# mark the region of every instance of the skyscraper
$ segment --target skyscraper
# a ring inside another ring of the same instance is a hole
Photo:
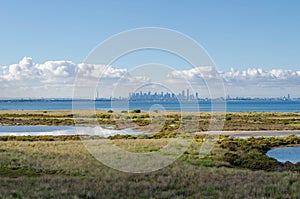
[[[185,99],[189,100],[190,96],[189,93],[189,89],[187,89],[187,98]]]

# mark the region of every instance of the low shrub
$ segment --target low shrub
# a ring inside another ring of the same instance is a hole
[[[131,113],[141,113],[141,110],[139,109],[134,109],[136,110],[132,110]]]

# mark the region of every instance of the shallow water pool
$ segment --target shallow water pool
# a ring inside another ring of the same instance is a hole
[[[300,146],[296,146],[298,147],[290,147],[276,148],[268,151],[266,155],[267,155],[276,159],[281,162],[284,162],[289,161],[293,163],[295,163],[300,162]]]

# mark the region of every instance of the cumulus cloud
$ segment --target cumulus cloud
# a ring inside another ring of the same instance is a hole
[[[193,79],[197,78],[210,79],[222,77],[225,81],[238,80],[254,80],[258,79],[273,80],[287,80],[292,78],[293,79],[300,79],[300,71],[296,71],[290,70],[280,69],[264,70],[260,68],[250,68],[246,70],[238,71],[240,70],[234,70],[232,67],[231,70],[227,72],[218,72],[213,68],[215,67],[208,66],[204,66],[206,67],[201,67],[193,68],[189,70],[176,71],[172,71],[168,76],[168,77],[173,78],[180,78]]]
[[[2,75],[0,75],[1,90],[0,97],[4,98],[9,97],[72,97],[74,83],[79,79],[84,81],[84,86],[95,85],[100,77],[102,82],[102,86],[105,86],[108,91],[112,89],[114,83],[120,78],[127,84],[147,81],[147,78],[143,77],[129,77],[127,69],[120,69],[105,65],[79,63],[81,64],[76,64],[71,61],[49,61],[39,64],[33,62],[32,58],[28,57],[24,57],[19,63],[1,67],[2,71]]]
[[[300,71],[297,71],[280,69],[264,70],[260,68],[259,69],[251,68],[243,71],[233,70],[232,68],[230,72],[226,72],[222,74],[223,78],[227,81],[229,81],[233,79],[244,80],[253,80],[257,79],[272,80],[280,80],[299,79],[300,77]]]
[[[83,91],[97,83],[101,89],[100,97],[107,97],[112,96],[111,92],[118,92],[113,95],[119,97],[116,95],[126,96],[130,92],[140,87],[144,84],[151,83],[151,78],[146,76],[134,76],[126,68],[115,68],[111,66],[95,64],[89,64],[83,63],[77,64],[70,61],[49,61],[42,63],[34,63],[33,59],[29,57],[25,57],[17,63],[7,66],[2,66],[2,75],[0,72],[0,90],[1,88],[0,98],[13,97],[72,97],[74,84],[79,78]],[[226,72],[217,72],[214,67],[207,66],[205,67],[199,67],[188,70],[174,70],[169,72],[163,79],[161,83],[175,92],[179,92],[187,87],[191,87],[193,91],[197,92],[206,97],[213,89],[209,90],[207,86],[211,87],[213,86],[220,87],[220,82],[223,82],[226,93],[232,96],[280,96],[290,93],[296,96],[300,96],[300,71],[295,70],[279,69],[265,70],[261,68],[250,68],[246,70],[235,70],[233,68]]]
[[[37,64],[33,63],[32,58],[28,57],[24,57],[18,64],[13,64],[9,66],[2,66],[3,74],[0,78],[3,80],[28,80],[28,78],[38,79],[49,82],[52,79],[56,79],[60,78],[65,79],[70,77],[74,79],[76,72],[83,76],[90,77],[94,77],[98,78],[100,75],[104,78],[119,78],[127,74],[127,69],[117,69],[110,66],[102,65],[97,65],[81,63],[82,64],[76,64],[70,61],[48,61],[41,64]]]
[[[219,77],[219,73],[216,71],[214,67],[209,66],[205,66],[203,67],[199,67],[193,68],[189,70],[185,70],[179,71],[177,70],[173,71],[169,74],[168,75],[169,78],[184,78],[190,80],[192,80],[196,78],[201,78],[208,79],[215,78]]]
[[[69,61],[49,61],[42,64],[37,64],[33,63],[32,58],[28,57],[24,57],[18,64],[13,64],[9,66],[3,66],[3,74],[0,78],[3,81],[25,81],[24,82],[31,80],[36,80],[48,82],[54,81],[58,79],[58,78],[62,78],[66,80],[66,78],[74,77],[76,65]]]
[[[219,72],[215,71],[213,67],[206,66],[208,67],[200,67],[182,71],[174,71],[168,75],[173,84],[177,83],[182,82],[182,79],[189,81],[193,86],[195,88],[205,85],[205,83],[216,80],[221,78],[224,84],[227,94],[238,96],[255,96],[259,97],[278,96],[286,95],[288,93],[293,93],[298,96],[300,95],[299,87],[300,85],[300,71],[283,69],[279,69],[265,70],[261,68],[250,68],[246,70],[234,70],[232,67],[230,71],[224,72]]]

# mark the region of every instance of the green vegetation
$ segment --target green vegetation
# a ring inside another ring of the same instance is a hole
[[[81,140],[81,137],[77,135],[67,136],[61,135],[59,136],[0,136],[0,141],[59,141],[76,140]]]
[[[18,111],[0,111],[0,125],[61,125],[83,125],[115,125],[117,129],[129,128],[135,126],[140,127],[140,130],[149,132],[155,130],[160,132],[167,131],[173,131],[178,129],[179,125],[184,125],[187,131],[191,130],[196,131],[205,131],[209,129],[209,125],[211,120],[225,121],[223,130],[246,130],[244,131],[253,130],[300,130],[300,112],[286,113],[259,113],[255,112],[243,113],[228,113],[222,118],[211,118],[210,113],[193,113],[167,112],[163,114],[153,111],[153,115],[138,109],[129,112],[127,111],[114,111],[110,110],[106,111],[86,112],[73,113],[70,111]],[[160,125],[160,129],[156,127]],[[161,123],[164,122],[162,127]]]
[[[223,160],[230,163],[233,166],[241,168],[246,168],[254,170],[279,171],[292,170],[296,171],[300,171],[300,164],[293,164],[289,162],[283,163],[278,162],[276,159],[269,157],[265,155],[268,150],[275,147],[300,145],[300,137],[299,137],[293,135],[288,137],[278,137],[258,138],[240,139],[229,137],[223,137],[219,142],[221,148],[228,150],[223,156]]]
[[[194,141],[187,151],[176,161],[167,167],[150,173],[136,174],[120,172],[107,167],[95,159],[87,150],[80,140],[81,136],[0,136],[0,198],[298,198],[300,194],[300,163],[294,164],[289,162],[281,163],[274,159],[266,156],[266,152],[275,147],[300,145],[300,137],[295,136],[240,139],[226,136],[220,136],[213,149],[205,158],[200,158],[199,151],[207,135],[195,135]],[[190,135],[191,132],[207,130],[212,116],[208,113],[190,113],[168,112],[162,115],[158,112],[149,113],[138,110],[130,111],[104,111],[71,113],[70,111],[32,111],[0,112],[0,125],[72,125],[76,124],[85,125],[114,125],[118,130],[129,127],[151,133],[142,135],[117,135],[109,137],[115,145],[125,150],[137,153],[157,151],[167,145],[172,137]],[[300,129],[300,112],[292,113],[227,113],[224,118],[218,117],[212,118],[216,120],[225,120],[224,130],[291,130]],[[103,142],[103,138],[85,136],[84,139],[97,139]]]
[[[141,110],[139,109],[135,109],[137,110],[132,110],[131,113],[141,113]]]
[[[276,160],[270,160],[264,155],[267,150],[274,146],[294,145],[299,144],[299,137],[293,136],[285,138],[260,138],[238,139],[225,136],[221,136],[215,148],[204,158],[198,158],[199,150],[206,135],[197,135],[192,145],[178,160],[168,167],[150,173],[140,174],[123,173],[109,168],[97,161],[86,149],[82,142],[78,140],[78,136],[56,136],[51,139],[45,135],[33,139],[29,136],[27,140],[14,138],[0,141],[0,198],[59,198],[63,197],[74,198],[178,198],[298,198],[300,188],[300,171],[295,169],[297,165],[283,169],[275,166],[280,165]],[[168,143],[169,139],[140,139],[129,137],[125,139],[114,139],[113,142],[119,147],[132,152],[149,152],[158,150]],[[258,164],[263,160],[266,164]]]

